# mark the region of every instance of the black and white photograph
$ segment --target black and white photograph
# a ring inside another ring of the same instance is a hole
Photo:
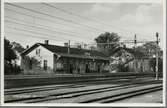
[[[72,105],[89,106],[141,106],[164,106],[165,102],[166,88],[165,89],[166,73],[166,42],[165,21],[166,5],[165,0],[128,0],[121,0],[117,1],[113,0],[109,2],[96,2],[95,0],[92,2],[72,2],[68,1],[62,2],[50,1],[24,2],[9,2],[4,1],[3,8],[3,32],[1,36],[2,53],[1,62],[2,69],[1,70],[1,98],[3,105],[13,106],[18,105],[30,106],[28,105],[43,106],[68,106]]]

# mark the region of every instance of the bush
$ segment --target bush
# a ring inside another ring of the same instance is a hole
[[[9,64],[6,63],[4,68],[5,74],[6,75],[13,75],[20,74],[22,70],[21,70],[20,66]]]
[[[117,69],[118,67],[118,72],[128,72],[129,70],[128,66],[126,66],[122,64],[118,64]]]

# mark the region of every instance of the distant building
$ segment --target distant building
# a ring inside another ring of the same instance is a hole
[[[150,58],[137,58],[135,59],[134,59],[126,64],[126,66],[128,66],[129,71],[132,72],[153,72],[153,70],[150,65]]]
[[[90,50],[75,48],[70,48],[69,50],[67,46],[63,46],[51,45],[46,40],[45,44],[41,43],[37,43],[32,46],[26,50],[21,54],[22,58],[21,63],[21,67],[24,71],[24,74],[35,74],[54,73],[64,73],[77,74],[92,73],[96,72],[98,73],[107,72],[108,67],[109,63],[109,58],[105,57],[107,56],[102,53],[94,50]]]
[[[120,70],[119,68],[118,70],[118,65],[122,64],[121,65],[125,68],[126,68],[126,71],[129,72],[153,72],[153,69],[150,64],[151,57],[139,57],[135,58],[133,53],[129,52],[129,50],[125,50],[124,48],[120,48],[112,57],[113,60],[109,63],[113,66],[109,66],[113,68],[110,70],[114,71],[117,70],[118,73]]]

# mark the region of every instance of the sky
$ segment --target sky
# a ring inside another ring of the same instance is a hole
[[[5,11],[4,15],[5,23],[5,37],[11,41],[14,41],[19,43],[25,47],[27,45],[32,45],[38,42],[44,42],[44,40],[48,39],[50,44],[63,45],[64,42],[68,42],[70,39],[71,44],[78,43],[94,43],[94,39],[102,33],[107,32],[114,32],[118,34],[121,38],[121,40],[133,40],[136,33],[137,40],[144,41],[155,41],[156,39],[155,34],[157,31],[160,35],[160,40],[164,39],[162,35],[163,31],[163,10],[162,4],[156,3],[45,3],[47,4],[39,3],[13,3],[11,4],[5,4]],[[160,44],[162,48],[162,41],[161,40]],[[32,9],[30,10],[26,9]]]

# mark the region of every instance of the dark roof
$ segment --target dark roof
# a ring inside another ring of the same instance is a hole
[[[68,54],[68,48],[64,46],[60,46],[48,44],[36,43],[38,44],[35,44],[31,47],[23,52],[22,55],[26,55],[27,54],[40,45],[52,52],[58,54],[59,54],[66,57],[70,57],[85,58],[92,58],[92,57],[96,59],[101,59],[108,60],[107,56],[101,52],[93,50],[82,49],[76,48],[70,48],[70,54]],[[85,55],[85,53],[89,53],[90,55],[91,56]]]

